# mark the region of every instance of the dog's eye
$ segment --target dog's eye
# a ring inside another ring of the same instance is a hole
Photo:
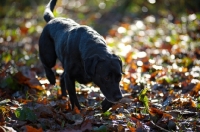
[[[104,78],[106,81],[110,80],[110,78],[111,77],[107,76]]]

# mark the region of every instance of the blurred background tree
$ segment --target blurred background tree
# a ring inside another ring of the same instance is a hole
[[[200,0],[194,0],[190,1],[186,0],[58,0],[56,8],[54,11],[55,16],[66,17],[72,18],[76,21],[81,24],[85,24],[91,26],[104,36],[108,35],[110,29],[117,25],[121,23],[131,23],[135,20],[146,18],[147,16],[151,16],[155,19],[155,23],[159,23],[159,19],[164,18],[171,22],[176,23],[186,22],[190,19],[200,19]],[[12,59],[18,62],[22,56],[26,55],[30,57],[28,53],[32,53],[34,51],[39,51],[37,46],[39,37],[42,30],[46,23],[43,19],[43,15],[44,9],[49,0],[36,0],[32,1],[22,0],[2,0],[0,3],[0,46],[1,44],[0,53],[0,58],[1,62],[8,62]],[[25,48],[25,51],[17,50],[15,49],[10,53],[7,52],[9,48],[15,48],[17,47],[23,49]],[[37,53],[31,58],[36,59]],[[20,54],[20,53],[24,55],[20,55],[16,56],[16,54]],[[28,62],[21,60],[25,63]],[[200,30],[199,28],[194,30]],[[28,60],[32,60],[29,57]]]
[[[169,19],[174,22],[179,19],[181,19],[181,16],[194,13],[199,13],[200,9],[200,0],[194,0],[190,1],[186,0],[122,0],[62,0],[58,0],[57,9],[55,13],[56,15],[61,16],[69,17],[83,24],[86,24],[92,26],[102,34],[106,34],[109,27],[116,23],[129,19],[133,19],[142,18],[149,15],[153,15],[157,18],[164,17]],[[1,31],[0,33],[0,37],[6,37],[10,35],[16,34],[9,31],[21,27],[21,32],[26,34],[26,30],[30,30],[31,33],[35,33],[34,30],[40,30],[36,25],[44,25],[43,16],[43,11],[45,6],[48,2],[48,0],[36,0],[32,1],[22,0],[8,0],[4,1],[0,1],[0,10],[1,8],[0,17],[1,21],[0,22],[0,27]],[[30,29],[26,29],[26,27],[30,27],[35,24],[34,28]],[[28,19],[32,21],[31,23],[27,23]]]

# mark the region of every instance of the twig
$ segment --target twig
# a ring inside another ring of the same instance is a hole
[[[157,125],[152,121],[150,121],[153,125],[157,127],[163,131],[167,132],[171,132]]]

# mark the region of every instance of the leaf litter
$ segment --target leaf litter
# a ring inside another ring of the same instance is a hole
[[[136,20],[132,22],[123,22],[116,25],[108,31],[108,35],[104,37],[110,49],[121,57],[124,65],[123,70],[125,74],[121,80],[120,84],[124,97],[121,101],[113,106],[109,111],[102,113],[100,104],[104,97],[97,86],[92,84],[84,85],[76,84],[77,94],[80,103],[83,108],[79,110],[76,108],[72,111],[68,98],[60,98],[61,94],[59,84],[59,76],[63,71],[60,62],[53,68],[57,76],[56,86],[51,86],[44,76],[44,71],[37,57],[32,54],[38,55],[37,48],[28,48],[29,51],[23,51],[27,46],[17,49],[10,47],[6,51],[2,47],[0,53],[5,53],[1,55],[2,62],[0,72],[0,78],[1,82],[0,87],[0,131],[34,131],[38,132],[47,131],[67,131],[71,132],[90,131],[104,132],[107,131],[139,131],[200,131],[200,121],[199,117],[200,103],[200,98],[199,94],[200,86],[200,53],[199,36],[195,35],[195,31],[183,22],[178,22],[172,23],[165,18],[159,19],[157,23],[149,21],[148,17],[155,17],[149,16],[141,20]],[[199,30],[199,20],[195,19],[189,23]]]

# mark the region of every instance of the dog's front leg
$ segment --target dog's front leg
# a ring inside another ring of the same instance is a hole
[[[113,103],[109,102],[106,98],[102,101],[101,105],[102,103],[102,108],[103,112],[105,112],[110,108],[112,107]]]
[[[61,86],[61,90],[63,91],[67,88],[71,104],[72,108],[73,109],[74,109],[74,105],[76,105],[78,108],[79,110],[81,108],[76,95],[75,84],[75,80],[70,78],[68,74],[65,73],[64,76],[65,86],[67,87],[64,87],[64,90]]]

